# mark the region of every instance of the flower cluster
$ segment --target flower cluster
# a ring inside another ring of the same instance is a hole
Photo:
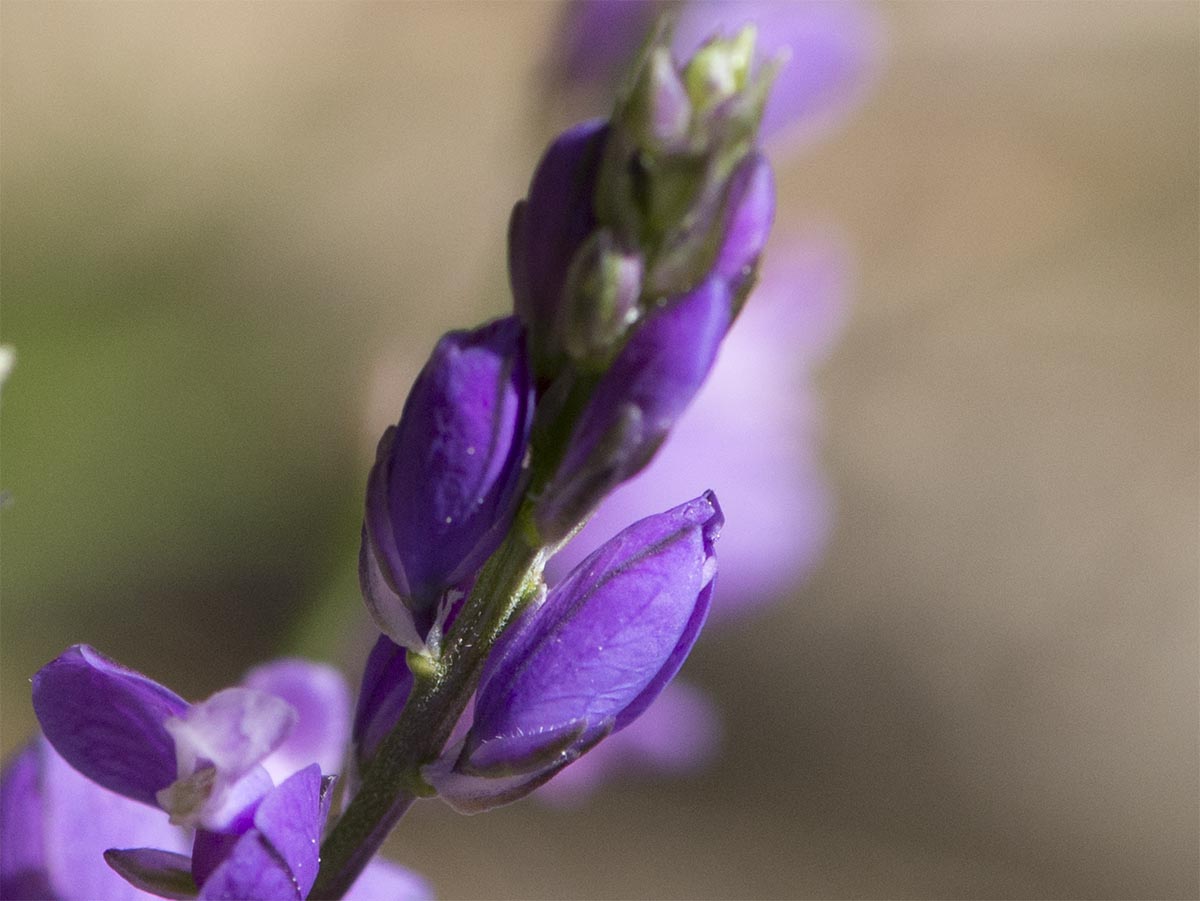
[[[609,118],[572,128],[550,145],[509,225],[509,257],[514,314],[441,339],[413,387],[397,424],[383,435],[368,481],[359,566],[362,593],[381,634],[367,665],[351,727],[347,692],[335,672],[313,664],[286,660],[252,671],[242,683],[196,704],[79,644],[42,668],[33,679],[33,705],[45,737],[13,761],[4,778],[0,895],[85,896],[94,870],[61,864],[68,835],[45,826],[66,816],[58,774],[67,765],[121,812],[101,819],[104,861],[134,889],[173,898],[290,898],[427,894],[418,877],[372,858],[390,829],[416,799],[436,794],[461,812],[477,812],[523,797],[640,716],[674,677],[696,640],[710,608],[717,570],[715,544],[725,519],[711,490],[627,526],[548,588],[542,576],[547,562],[613,490],[646,467],[704,381],[756,278],[774,211],[774,184],[755,140],[778,61],[755,62],[752,28],[706,42],[681,66],[661,39],[650,43]],[[330,821],[336,782],[345,807]],[[349,778],[334,779],[348,757]]]

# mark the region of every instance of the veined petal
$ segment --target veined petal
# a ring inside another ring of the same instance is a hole
[[[710,494],[633,525],[599,549],[550,592],[541,608],[517,625],[518,631],[485,663],[472,727],[450,775],[434,784],[460,806],[481,809],[522,796],[612,732],[619,731],[640,715],[676,672],[694,642],[708,609],[716,567],[713,544],[724,521],[714,497]]]
[[[322,784],[320,768],[315,764],[297,772],[265,797],[255,813],[254,825],[279,858],[286,866],[299,890],[300,897],[306,897],[315,880],[319,864],[319,847],[323,823]]]
[[[45,736],[62,757],[80,772],[107,789],[154,806],[156,794],[176,778],[174,741],[164,726],[166,720],[187,715],[187,703],[161,685],[106,658],[87,645],[75,645],[43,668],[33,677],[33,706]]]

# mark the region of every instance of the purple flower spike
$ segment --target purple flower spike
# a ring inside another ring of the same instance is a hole
[[[593,509],[608,492],[644,468],[706,378],[731,321],[731,297],[725,280],[715,276],[653,315],[636,331],[601,379],[570,440],[562,463],[535,514],[538,527],[547,541],[561,538]]]
[[[569,129],[551,144],[535,171],[526,200],[519,203],[514,211],[509,233],[509,267],[516,311],[531,333],[531,346],[540,354],[544,348],[561,302],[568,269],[576,252],[596,226],[593,195],[608,126],[603,120],[592,120]]]
[[[439,602],[448,590],[459,587],[498,545],[514,514],[533,408],[533,387],[525,356],[524,333],[518,320],[511,316],[470,331],[451,332],[441,339],[413,387],[398,425],[384,434],[369,481],[359,575],[366,602],[382,631],[402,646],[420,651],[438,613]]]
[[[587,559],[548,595],[542,607],[527,611],[490,655],[482,676],[472,727],[452,768],[426,771],[444,798],[458,809],[471,813],[522,797],[610,734],[630,724],[655,699],[678,670],[697,637],[709,607],[716,570],[714,543],[724,519],[711,491],[700,498],[630,526]]]
[[[161,685],[102,656],[88,645],[75,645],[43,668],[33,677],[33,706],[45,735],[63,757],[88,778],[110,790],[156,807],[156,794],[176,780],[175,743],[164,724],[168,719],[186,716],[188,704]]]

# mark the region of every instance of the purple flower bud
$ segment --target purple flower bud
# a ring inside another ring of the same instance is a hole
[[[446,593],[467,581],[501,541],[515,512],[533,407],[533,387],[525,356],[525,341],[520,323],[510,316],[470,331],[451,332],[441,339],[410,392],[399,424],[383,434],[368,485],[359,578],[367,605],[382,630],[402,646],[420,650]]]
[[[562,463],[535,511],[536,524],[547,541],[561,538],[590,513],[608,492],[643,469],[706,378],[731,320],[731,298],[725,281],[715,276],[651,316],[637,329],[600,381],[570,438]]]
[[[731,180],[721,247],[718,251],[713,272],[728,282],[735,297],[748,293],[759,258],[765,246],[774,219],[775,203],[775,189],[773,173],[767,160],[759,153],[743,162]]]
[[[482,674],[472,726],[453,763],[427,769],[427,774],[447,802],[468,813],[523,797],[604,738],[635,721],[676,673],[695,641],[707,613],[716,571],[714,544],[724,519],[711,491],[693,501],[634,524],[601,547],[549,593],[541,606],[527,610],[494,647]]]
[[[413,678],[406,661],[406,651],[385,635],[380,636],[367,659],[356,709],[352,735],[355,757],[360,767],[364,767],[400,717],[412,688]]]
[[[516,312],[529,331],[531,348],[536,358],[555,353],[552,343],[552,330],[563,295],[568,270],[577,250],[597,225],[593,197],[603,149],[610,128],[604,120],[592,120],[568,129],[550,145],[534,173],[527,198],[514,209],[509,232],[509,268]]]

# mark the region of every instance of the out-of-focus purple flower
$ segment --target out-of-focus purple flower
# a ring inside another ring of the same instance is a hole
[[[684,58],[715,34],[737,28],[748,21],[758,26],[758,59],[768,59],[786,48],[790,57],[777,79],[763,119],[763,135],[794,146],[840,123],[864,97],[876,73],[882,52],[882,27],[878,13],[870,6],[856,0],[701,0],[676,4],[627,2],[623,0],[580,0],[566,7],[559,65],[566,82],[610,84],[635,53],[658,13],[671,9],[676,17],[671,48],[677,57]]]
[[[716,572],[714,543],[724,519],[713,495],[709,494],[632,525],[600,548],[549,593],[542,605],[530,608],[501,636],[484,667],[471,727],[461,746],[448,753],[445,765],[427,768],[427,774],[443,798],[463,812],[475,812],[522,797],[605,738],[631,724],[662,691],[689,653],[706,616]]]
[[[64,901],[89,901],[99,898],[121,901],[151,897],[123,880],[104,860],[104,852],[113,846],[152,847],[183,854],[189,845],[185,830],[170,825],[160,811],[100,787],[67,764],[43,738],[30,743],[9,761],[0,777],[0,899],[60,899]]]
[[[468,331],[452,332],[441,339],[408,396],[399,424],[385,432],[369,479],[360,563],[360,580],[367,605],[382,631],[403,647],[421,651],[438,615],[449,610],[445,595],[468,581],[506,533],[515,510],[533,407],[533,385],[526,361],[523,328],[514,316]]]
[[[203,898],[256,898],[305,897],[318,871],[318,845],[330,798],[320,764],[296,765],[307,753],[337,764],[333,750],[344,743],[348,726],[348,691],[331,668],[289,659],[257,668],[247,677],[256,687],[227,688],[201,704],[189,704],[146,677],[118,665],[85,646],[75,646],[41,669],[33,679],[34,707],[49,743],[70,765],[105,789],[146,805],[160,805],[175,823],[196,827],[191,857],[160,846],[132,846],[122,823],[112,822],[113,831],[104,830],[109,865],[132,883],[147,890],[178,892],[182,880]],[[42,820],[45,831],[56,838],[67,831],[26,804],[22,816]],[[268,764],[284,778],[277,786],[268,771]]]

